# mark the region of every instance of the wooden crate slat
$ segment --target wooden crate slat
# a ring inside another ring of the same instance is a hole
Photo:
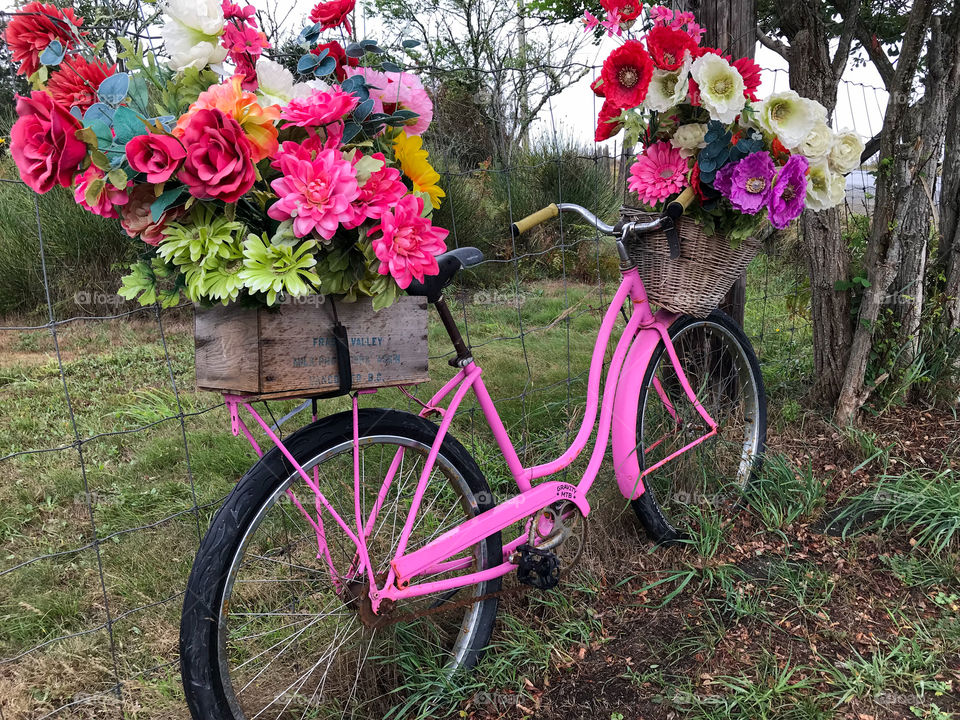
[[[197,384],[200,389],[235,392],[242,394],[268,394],[273,398],[315,395],[337,389],[339,382],[336,348],[332,333],[333,313],[330,303],[317,304],[287,304],[275,309],[214,308],[197,310]],[[337,316],[346,329],[350,345],[353,390],[428,381],[427,324],[426,302],[423,298],[402,297],[391,307],[373,313],[371,301],[363,300],[354,303],[336,302]],[[229,356],[228,348],[234,348],[244,356]]]

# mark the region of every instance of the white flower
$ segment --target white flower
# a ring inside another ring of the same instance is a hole
[[[826,108],[820,102],[806,98],[802,98],[803,102],[807,105],[811,112],[817,123],[826,123],[828,114]]]
[[[826,159],[819,159],[810,163],[807,179],[807,192],[806,197],[807,207],[815,211],[823,210],[834,207],[842,203],[845,197],[845,179],[843,175],[832,172]]]
[[[707,124],[692,123],[679,126],[670,141],[672,146],[679,149],[681,155],[685,158],[691,157],[695,154],[695,150],[704,148],[706,145],[704,138],[708,130]]]
[[[170,57],[169,66],[177,72],[190,67],[200,68],[222,62],[226,58],[227,50],[219,45],[219,37],[223,30],[225,19],[219,0],[169,0],[164,8],[166,18],[160,32],[165,42],[167,53]]]
[[[652,78],[644,104],[647,109],[664,113],[687,99],[689,83],[688,82],[692,61],[690,54],[686,52],[684,62],[680,69],[673,71],[654,69]]]
[[[860,137],[854,132],[846,130],[837,134],[829,153],[829,165],[837,173],[846,174],[860,166],[860,158],[865,146]]]
[[[734,121],[746,105],[743,79],[739,72],[722,58],[712,53],[707,53],[694,61],[690,72],[699,86],[701,103],[708,111],[712,119],[728,124]]]
[[[785,91],[770,96],[761,104],[758,121],[762,129],[776,136],[787,149],[793,150],[806,140],[812,129],[819,119],[819,112],[813,103],[800,97],[795,91]]]
[[[294,96],[294,78],[292,73],[282,65],[261,55],[257,62],[256,70],[258,85],[257,95],[261,106],[276,104],[282,106],[287,104]]]
[[[812,159],[822,158],[828,155],[834,142],[834,133],[825,122],[821,122],[814,125],[804,142],[800,145],[799,152],[806,157]]]

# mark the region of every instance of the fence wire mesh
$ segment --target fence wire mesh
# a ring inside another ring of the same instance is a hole
[[[45,298],[43,314],[8,315],[0,329],[2,355],[0,485],[0,719],[62,717],[178,717],[186,714],[178,687],[177,638],[180,603],[193,554],[214,511],[254,458],[244,440],[228,437],[229,418],[220,398],[193,390],[192,307],[132,307],[101,287],[74,287],[72,300],[53,296],[45,203],[17,181],[6,178],[7,199],[30,209],[31,225],[23,224],[23,236],[34,244]],[[482,365],[495,400],[513,422],[508,429],[529,462],[556,452],[570,437],[584,406],[587,364],[595,332],[616,278],[616,254],[598,235],[564,219],[521,242],[504,232],[506,223],[534,209],[530,203],[572,201],[609,211],[626,198],[625,178],[630,156],[619,147],[585,150],[565,145],[549,107],[544,154],[525,154],[508,168],[447,166],[443,174],[450,247],[480,243],[489,257],[452,291],[461,324]],[[773,241],[750,267],[745,325],[764,366],[772,403],[792,397],[787,388],[802,384],[813,372],[806,278],[797,239],[788,234]],[[879,130],[885,98],[879,88],[844,82],[839,106],[849,103],[851,116],[869,119],[858,131],[867,139]],[[846,227],[870,210],[870,174],[866,168],[857,171],[845,212]],[[491,452],[474,407],[466,407],[458,432],[476,454],[489,461]],[[439,332],[430,334],[433,378],[446,378],[448,350]],[[373,403],[409,407],[402,395],[381,391]],[[292,401],[267,404],[267,417],[280,417],[297,404]],[[777,85],[787,86],[784,72],[770,72]],[[343,401],[329,401],[327,411],[341,409]]]

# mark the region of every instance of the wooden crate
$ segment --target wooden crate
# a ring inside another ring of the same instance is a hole
[[[196,384],[198,389],[245,395],[268,395],[272,398],[317,396],[339,388],[338,362],[332,329],[334,322],[330,301],[309,303],[292,303],[273,308],[214,307],[195,309]],[[336,302],[337,316],[346,329],[349,342],[354,389],[410,384],[428,381],[427,304],[426,299],[403,296],[389,308],[374,313],[370,299],[350,303]]]

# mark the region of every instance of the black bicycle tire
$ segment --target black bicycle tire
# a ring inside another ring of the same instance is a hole
[[[278,448],[272,448],[243,477],[215,515],[198,549],[188,581],[181,620],[180,645],[181,672],[186,699],[194,720],[238,720],[226,700],[218,660],[218,608],[226,580],[227,570],[247,526],[282,482],[286,482],[294,470]],[[320,419],[293,434],[283,442],[298,462],[305,462],[331,447],[353,438],[351,412],[344,412]],[[439,429],[434,423],[409,413],[385,409],[360,409],[359,414],[359,436],[390,435],[409,438],[430,446]],[[472,457],[455,438],[447,434],[439,452],[462,474],[477,501],[477,513],[494,507],[495,501],[482,472]],[[497,610],[498,598],[481,600],[480,619],[461,668],[469,669],[480,659],[493,631]],[[501,536],[498,532],[485,539],[487,556],[495,561],[502,556]],[[482,583],[482,594],[499,591],[501,578]]]

